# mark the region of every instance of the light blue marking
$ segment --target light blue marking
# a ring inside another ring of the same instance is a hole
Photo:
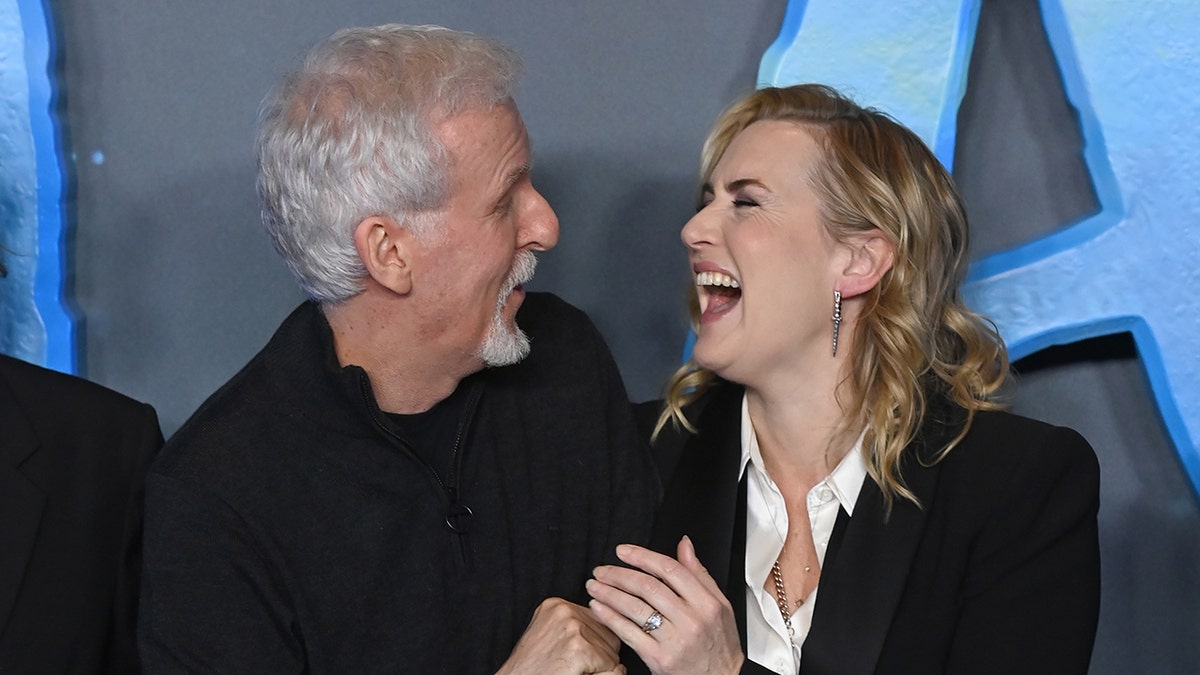
[[[45,357],[45,332],[33,296],[38,247],[37,235],[36,160],[28,113],[29,96],[23,32],[19,10],[14,0],[0,0],[0,228],[1,255],[9,275],[0,281],[0,351],[41,364]]]
[[[0,0],[0,78],[3,113],[0,117],[0,148],[4,157],[0,173],[0,215],[3,227],[3,241],[9,251],[3,254],[11,275],[0,283],[3,311],[0,315],[0,349],[14,356],[66,372],[76,372],[75,329],[64,299],[65,258],[62,207],[63,189],[57,130],[52,111],[55,104],[50,76],[51,37],[45,7],[37,0]]]
[[[1200,91],[1193,82],[1200,69],[1200,15],[1189,3],[1164,3],[1147,13],[1143,4],[1123,0],[1103,3],[1042,0],[1042,10],[1048,36],[1062,72],[1067,97],[1078,110],[1085,142],[1084,159],[1092,175],[1101,207],[1100,213],[1049,236],[979,262],[966,291],[975,308],[997,319],[1015,357],[1031,353],[1046,333],[1063,326],[1091,326],[1092,335],[1128,320],[1160,412],[1195,489],[1200,490],[1200,318],[1200,191],[1195,186],[1200,176],[1200,137],[1195,129],[1200,116]],[[1059,331],[1056,344],[1078,340],[1070,331]]]
[[[1084,157],[1100,200],[1101,212],[1047,236],[974,263],[965,292],[971,306],[995,319],[1015,359],[1048,347],[1121,331],[1133,334],[1163,420],[1195,490],[1200,494],[1200,328],[1200,140],[1200,89],[1193,80],[1200,71],[1200,14],[1187,2],[1165,2],[1149,13],[1141,1],[1043,0],[1041,4],[1046,31],[1062,72],[1067,97],[1079,112],[1085,143]],[[862,0],[813,0],[790,3],[780,37],[763,56],[759,84],[828,83],[888,112],[919,133],[949,168],[954,150],[954,132],[979,11],[979,0],[881,3]]]
[[[814,0],[789,3],[780,36],[765,53],[758,74],[759,86],[821,82],[887,112],[908,125],[932,147],[948,168],[952,167],[958,107],[965,91],[967,71],[979,12],[979,2],[955,0]]]

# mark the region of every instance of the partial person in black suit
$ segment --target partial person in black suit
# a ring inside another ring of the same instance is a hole
[[[1089,664],[1099,608],[1098,465],[1092,449],[1077,433],[1003,412],[995,397],[1008,375],[1007,352],[991,323],[966,308],[958,291],[968,264],[965,210],[949,175],[915,134],[879,111],[861,108],[826,86],[760,89],[734,104],[718,122],[703,148],[701,209],[682,231],[695,279],[696,342],[692,358],[669,383],[666,404],[651,411],[665,497],[657,516],[651,547],[618,546],[618,556],[632,568],[601,566],[588,584],[594,613],[645,661],[630,665],[630,672],[679,673],[1085,673]]]
[[[0,644],[0,673],[24,674],[39,673],[137,673],[138,669],[135,635],[140,566],[143,480],[148,465],[163,441],[154,409],[87,381],[0,355]]]

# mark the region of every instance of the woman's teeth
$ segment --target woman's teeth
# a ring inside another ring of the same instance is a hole
[[[695,277],[695,282],[697,286],[707,286],[724,287],[734,289],[739,289],[740,285],[734,278],[727,274],[719,272],[698,272]]]

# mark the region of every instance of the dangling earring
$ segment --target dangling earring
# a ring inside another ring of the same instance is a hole
[[[838,344],[838,340],[841,318],[841,308],[842,296],[839,290],[834,290],[834,311],[832,319],[834,325],[833,329],[832,350],[832,355],[836,358]]]

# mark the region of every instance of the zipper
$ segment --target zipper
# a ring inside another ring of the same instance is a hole
[[[390,429],[381,418],[382,413],[378,408],[366,377],[359,377],[360,391],[374,424],[378,429],[425,468],[446,495],[449,502],[444,523],[456,535],[461,562],[469,573],[474,568],[468,552],[466,539],[473,511],[460,501],[458,481],[461,474],[462,457],[464,453],[463,442],[466,437],[483,391],[483,383],[479,380],[470,381],[466,402],[459,421],[453,446],[448,475],[444,481],[432,466],[422,459],[404,439]]]
[[[482,393],[483,386],[481,381],[475,380],[470,383],[470,388],[462,416],[459,421],[453,448],[449,472],[445,486],[453,504],[457,502],[458,480],[461,472],[462,452],[462,443],[466,436]]]
[[[457,535],[461,560],[467,572],[473,572],[473,562],[468,553],[466,538],[473,513],[469,507],[460,501],[458,481],[461,473],[462,458],[464,449],[462,445],[469,429],[482,394],[483,382],[477,379],[471,382],[467,400],[458,427],[452,451],[449,473],[446,483],[446,488],[450,501],[445,523]]]

